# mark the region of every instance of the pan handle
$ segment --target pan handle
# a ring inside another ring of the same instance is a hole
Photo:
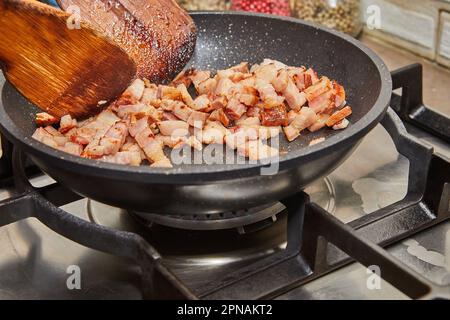
[[[423,72],[423,68],[421,64],[412,64],[391,72],[393,83],[393,89],[402,89],[401,97],[393,93],[391,106],[398,114],[402,120],[409,122],[439,137],[447,142],[450,142],[450,118],[438,112],[432,110],[423,104],[423,85],[422,80]]]
[[[13,168],[16,188],[20,194],[14,197],[0,201],[0,227],[31,217],[35,218],[57,233],[73,241],[90,248],[118,256],[135,260],[141,266],[143,281],[143,292],[145,298],[196,299],[195,295],[167,268],[161,260],[158,252],[145,240],[137,234],[112,229],[86,221],[65,211],[41,195],[41,190],[33,187],[29,182],[25,174],[24,168],[25,156],[17,147],[13,149]]]

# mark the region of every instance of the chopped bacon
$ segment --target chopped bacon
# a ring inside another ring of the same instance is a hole
[[[225,111],[229,118],[235,120],[239,119],[246,111],[246,108],[244,104],[240,103],[237,99],[233,98],[231,99],[230,99],[225,109]]]
[[[177,121],[171,120],[167,121],[162,121],[158,123],[158,126],[160,131],[162,135],[169,136],[184,136],[188,134],[189,124],[183,121],[175,120]]]
[[[182,103],[174,106],[172,111],[175,116],[184,121],[188,121],[188,120],[190,116],[193,111],[192,109]]]
[[[41,112],[36,114],[35,121],[38,126],[46,126],[58,123],[59,122],[59,118],[53,116],[45,112]]]
[[[277,68],[274,64],[269,64],[265,65],[260,65],[252,70],[255,76],[258,80],[261,80],[267,83],[271,83],[277,76],[278,73]]]
[[[332,129],[335,130],[341,130],[347,128],[349,124],[349,122],[345,117],[344,119],[340,121],[334,125],[333,125]]]
[[[234,84],[229,78],[221,78],[218,82],[215,90],[215,94],[219,96],[224,96],[228,97],[230,91]]]
[[[324,141],[325,141],[325,138],[323,137],[319,138],[317,138],[310,141],[309,146],[315,145]]]
[[[195,110],[199,111],[203,111],[207,112],[211,107],[211,102],[207,95],[199,95],[194,101],[192,107]]]
[[[312,109],[317,113],[319,114],[328,111],[334,107],[334,94],[332,90],[328,91],[327,91],[320,95],[315,98],[309,102],[308,106]]]
[[[193,111],[190,115],[187,121],[190,126],[201,129],[208,118],[209,116],[209,114],[204,112],[197,111]]]
[[[134,104],[138,102],[141,98],[143,94],[145,88],[145,84],[143,80],[139,79],[137,79],[133,81],[133,82],[125,91],[119,98],[116,102],[117,105],[132,104]]]
[[[183,84],[180,84],[176,87],[178,91],[179,91],[181,95],[181,99],[187,106],[192,107],[194,101],[188,91],[186,86],[182,83]]]
[[[286,109],[283,105],[269,109],[265,109],[260,113],[261,119],[261,124],[264,126],[287,126],[288,124],[288,118],[287,114]]]
[[[310,132],[314,132],[319,130],[325,127],[327,121],[330,116],[326,114],[319,114],[318,117],[317,121],[312,125],[308,127],[308,129]]]
[[[70,115],[64,115],[60,120],[60,126],[59,131],[64,134],[73,128],[77,127],[77,120],[72,118]]]
[[[221,123],[225,126],[227,126],[230,124],[230,120],[226,114],[223,110],[224,109],[216,109],[218,110],[214,110],[209,117],[209,120],[222,122]]]
[[[158,98],[158,88],[155,84],[151,86],[144,89],[143,94],[141,99],[141,103],[149,105],[152,105]]]
[[[306,97],[304,92],[299,92],[297,88],[293,82],[289,79],[286,87],[284,91],[283,90],[283,94],[290,108],[299,111],[302,106],[305,105],[306,101]]]
[[[251,107],[248,107],[247,110],[246,115],[249,117],[259,117],[260,115],[260,113],[261,109],[257,107],[253,107],[255,106]]]
[[[333,126],[350,115],[352,114],[352,110],[350,106],[347,106],[339,110],[332,114],[326,122],[326,124],[328,127],[332,127]]]
[[[196,88],[197,90],[198,85],[202,82],[210,78],[210,74],[211,75],[209,71],[203,71],[195,70],[195,71],[191,73],[190,78],[192,82]]]
[[[99,108],[103,109],[98,115],[79,122],[67,115],[59,120],[59,127],[53,126],[59,119],[45,113],[37,113],[35,122],[42,127],[36,129],[33,138],[49,146],[68,153],[107,162],[128,165],[140,165],[142,161],[148,160],[152,167],[171,167],[171,161],[164,153],[164,147],[175,149],[188,147],[201,150],[204,144],[224,144],[253,161],[279,154],[273,147],[282,130],[289,141],[296,139],[306,128],[313,132],[328,126],[338,131],[350,125],[346,117],[351,114],[351,108],[347,106],[345,89],[337,81],[321,77],[311,68],[288,66],[276,60],[264,59],[263,63],[253,65],[250,69],[247,61],[219,71],[211,78],[211,72],[192,69],[183,70],[169,85],[157,85],[146,79],[136,79],[117,100],[106,106],[107,101],[98,101]],[[189,88],[193,83],[197,94],[191,95]],[[272,147],[262,143],[271,139]],[[312,140],[311,144],[322,140]]]
[[[214,92],[217,86],[218,82],[217,80],[213,78],[206,79],[208,80],[203,81],[196,86],[196,88],[198,95],[200,95],[212,93]]]
[[[181,84],[183,84],[187,87],[189,87],[192,83],[192,81],[191,76],[197,71],[193,68],[189,68],[189,69],[184,70],[177,75],[172,82],[172,85],[177,86]]]
[[[306,89],[304,91],[306,95],[308,102],[310,102],[319,96],[328,91],[332,89],[332,84],[330,80],[326,77],[322,77],[316,84],[314,84]]]
[[[173,100],[182,100],[182,93],[176,88],[171,86],[159,85],[158,88],[158,98],[160,98],[162,100],[168,99]]]

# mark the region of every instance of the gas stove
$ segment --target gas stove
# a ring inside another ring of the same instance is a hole
[[[394,87],[402,89],[401,97],[394,93],[390,109],[381,123],[367,136],[348,160],[329,176],[291,197],[266,206],[210,215],[170,216],[153,215],[130,212],[81,197],[34,169],[21,152],[4,142],[4,156],[1,167],[4,173],[0,194],[0,299],[146,299],[151,298],[224,299],[367,299],[450,298],[450,119],[427,108],[422,102],[422,69],[418,64],[393,72]]]

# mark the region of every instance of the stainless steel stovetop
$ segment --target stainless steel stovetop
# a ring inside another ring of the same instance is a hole
[[[0,228],[0,299],[92,299],[119,298],[130,299],[141,298],[139,269],[130,261],[89,249],[62,237],[32,218]],[[313,200],[344,222],[349,222],[402,199],[406,193],[408,174],[408,160],[397,152],[388,134],[382,127],[378,125],[364,140],[349,160],[327,178],[314,184],[306,190]],[[216,277],[222,276],[240,267],[284,248],[286,243],[285,217],[278,215],[273,225],[261,231],[243,235],[236,229],[218,232],[207,231],[208,235],[201,235],[197,232],[181,231],[155,225],[149,227],[148,231],[155,246],[179,278],[193,288],[200,287]],[[437,284],[450,285],[450,222],[445,222],[390,247],[389,252],[409,266]],[[366,286],[368,275],[363,265],[355,263],[279,296],[280,299],[403,299],[407,297],[383,280],[380,289],[372,290]],[[86,199],[63,206],[66,211],[91,222],[122,230],[142,232],[142,227],[128,212]],[[73,265],[81,269],[81,289],[69,290],[66,283],[73,270]],[[42,175],[32,179],[33,186],[40,187],[53,182],[49,177]],[[450,146],[440,145],[439,149],[442,154],[450,158]],[[0,192],[1,200],[10,196],[9,190],[5,189]]]

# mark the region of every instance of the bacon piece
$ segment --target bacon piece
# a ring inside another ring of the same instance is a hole
[[[237,146],[237,150],[240,155],[247,157],[251,160],[254,161],[260,160],[266,158],[270,158],[275,157],[279,155],[279,151],[269,146],[264,144],[261,140],[251,140]]]
[[[253,107],[248,107],[247,110],[246,115],[249,117],[259,117],[260,115],[260,113],[261,109],[257,107],[251,106]]]
[[[68,142],[64,144],[64,146],[57,148],[60,150],[73,155],[79,156],[82,154],[83,150],[82,146],[79,144],[71,142]]]
[[[53,116],[45,112],[41,112],[36,114],[35,121],[38,126],[46,126],[58,123],[60,121],[59,118]]]
[[[166,157],[165,157],[160,160],[156,161],[152,164],[151,163],[150,167],[167,168],[172,168],[173,166],[169,159]]]
[[[143,94],[141,98],[141,103],[149,105],[153,104],[158,98],[158,88],[156,85],[152,84],[150,86],[145,88],[143,92]]]
[[[280,96],[278,96],[273,86],[269,83],[267,83],[258,79],[255,86],[256,90],[258,90],[261,99],[264,102],[262,106],[265,108],[270,108],[281,105],[284,101],[284,97]]]
[[[184,84],[180,84],[176,87],[179,92],[180,92],[181,96],[181,100],[188,106],[192,108],[193,106],[193,100],[187,89],[187,88]]]
[[[332,84],[330,80],[326,77],[322,77],[317,83],[304,90],[308,102],[310,102],[319,96],[328,91],[332,89]]]
[[[113,154],[117,153],[121,147],[125,142],[125,140],[128,134],[128,124],[123,121],[119,121],[115,125],[108,130],[104,137],[101,138],[99,145],[105,147],[103,155]]]
[[[136,104],[141,98],[143,94],[145,88],[145,84],[143,80],[139,79],[137,79],[133,81],[133,82],[124,92],[119,98],[116,102],[117,105],[123,105]]]
[[[141,156],[139,151],[120,151],[113,155],[103,156],[105,157],[100,158],[101,161],[118,164],[125,165],[138,166],[141,164],[142,160]]]
[[[160,131],[162,135],[178,137],[176,136],[185,136],[187,135],[189,131],[189,124],[183,121],[176,121],[170,120],[172,121],[164,121],[158,122],[158,126]]]
[[[64,115],[60,120],[60,126],[59,131],[64,134],[73,128],[77,127],[77,120],[72,118],[70,115]]]
[[[212,78],[206,79],[208,80],[203,81],[196,86],[197,93],[200,95],[214,93],[218,84],[218,83],[217,79]]]
[[[253,69],[253,72],[256,78],[256,79],[261,80],[267,83],[271,83],[277,76],[278,72],[276,66],[273,64],[268,64],[266,65],[260,65]]]
[[[224,96],[217,96],[211,103],[211,108],[214,110],[225,108],[228,102],[228,99]]]
[[[224,137],[228,135],[228,131],[220,122],[214,121],[208,121],[202,131],[197,138],[203,143],[208,144],[223,144],[224,142]]]
[[[265,58],[261,64],[260,64],[261,66],[270,65],[270,64],[274,65],[277,71],[283,69],[287,67],[288,66],[281,62],[276,60],[269,59]]]
[[[192,80],[191,78],[194,73],[196,73],[196,71],[194,68],[190,68],[180,72],[174,79],[172,82],[172,85],[177,86],[181,84],[183,84],[187,87],[188,87],[192,84]]]
[[[289,77],[288,72],[284,69],[283,69],[279,71],[277,77],[273,79],[271,83],[276,91],[281,93],[282,92],[285,90],[288,85]]]
[[[170,86],[163,85],[159,85],[158,88],[158,98],[159,98],[164,101],[165,99],[174,100],[182,100],[182,94],[177,88]]]
[[[224,109],[216,109],[218,110],[214,110],[210,115],[208,119],[212,121],[217,121],[221,122],[224,126],[228,126],[230,124],[230,120],[226,114],[223,110]]]
[[[322,114],[318,115],[318,118],[316,122],[307,129],[311,132],[314,132],[319,130],[326,126],[326,123],[328,119],[330,116],[326,114]]]
[[[190,126],[201,129],[208,118],[210,114],[206,113],[197,111],[193,111],[190,115],[187,121]]]
[[[260,114],[261,120],[261,124],[264,126],[286,126],[289,124],[286,109],[283,105],[268,109],[264,109]]]
[[[173,113],[169,112],[163,112],[162,119],[162,121],[169,121],[173,120],[175,121],[179,120]]]
[[[283,94],[290,108],[299,111],[302,106],[306,103],[306,98],[305,93],[299,91],[298,89],[293,82],[289,78],[287,86],[283,92]]]
[[[244,73],[249,73],[249,63],[247,62],[241,62],[241,63],[230,68],[228,69],[230,69],[237,72]]]
[[[232,98],[228,103],[225,109],[226,114],[227,114],[230,119],[235,120],[239,119],[246,111],[246,107],[235,98]]]
[[[317,138],[310,141],[309,146],[315,145],[324,141],[325,141],[325,138],[323,137],[319,138]]]
[[[332,83],[335,95],[335,99],[334,104],[335,102],[335,107],[338,108],[343,107],[346,99],[346,95],[344,87],[339,84],[335,81],[332,82]]]
[[[134,137],[140,132],[148,128],[148,117],[144,117],[133,123],[131,124],[128,129],[131,136]]]
[[[334,108],[334,100],[335,102],[334,94],[332,90],[325,92],[309,102],[308,106],[312,109],[318,114],[326,112]]]
[[[332,114],[326,122],[326,124],[328,127],[332,127],[333,126],[345,118],[352,114],[352,110],[350,106],[347,106],[339,110]]]
[[[283,127],[283,130],[286,137],[289,142],[293,141],[294,140],[298,137],[300,136],[300,131],[294,127],[290,126]]]
[[[172,111],[175,116],[180,119],[187,122],[190,116],[193,111],[192,109],[182,103],[174,106]]]
[[[261,124],[259,117],[245,117],[245,116],[243,117],[237,121],[236,122],[237,125],[240,126],[260,126]]]
[[[203,71],[195,70],[190,76],[190,78],[196,88],[202,82],[210,78],[211,73],[209,72],[211,71]]]
[[[201,95],[197,97],[193,102],[192,108],[197,111],[202,111],[209,110],[211,107],[211,102],[207,95]]]
[[[215,90],[215,94],[219,96],[224,96],[228,97],[230,91],[234,84],[230,79],[226,78],[221,78],[218,82]]]
[[[344,119],[337,123],[332,127],[334,131],[335,130],[339,130],[347,128],[349,124],[349,122],[345,117]]]

